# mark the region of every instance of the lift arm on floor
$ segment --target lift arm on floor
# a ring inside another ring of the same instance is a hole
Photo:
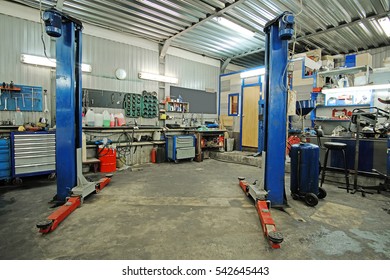
[[[62,221],[68,216],[77,208],[81,205],[83,201],[83,197],[80,195],[75,195],[70,197],[69,197],[65,203],[55,211],[51,214],[50,214],[46,220],[42,221],[37,224],[37,228],[38,228],[40,233],[48,233],[55,230]],[[98,183],[96,183],[95,188],[96,193],[101,191],[101,190],[108,185],[111,180],[112,175],[108,175],[104,178],[100,179]]]
[[[275,249],[280,248],[280,245],[283,241],[283,235],[277,231],[275,223],[272,217],[270,212],[269,201],[267,201],[267,192],[264,190],[260,190],[255,184],[251,185],[246,181],[244,177],[239,177],[239,185],[246,195],[252,197],[255,202],[255,206],[261,223],[264,235],[270,243],[271,247]]]

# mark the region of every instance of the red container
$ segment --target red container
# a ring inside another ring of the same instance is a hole
[[[152,148],[151,153],[151,161],[152,163],[156,163],[157,151],[157,149],[156,148]]]
[[[116,170],[116,150],[111,148],[99,148],[98,151],[98,157],[100,161],[100,172],[108,173],[109,172],[115,172]]]

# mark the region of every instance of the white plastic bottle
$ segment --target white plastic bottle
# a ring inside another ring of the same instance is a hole
[[[87,126],[91,126],[91,127],[95,126],[95,118],[94,114],[95,116],[93,109],[88,109],[88,110],[85,117],[86,117],[86,124]]]
[[[103,113],[103,127],[109,127],[110,125],[110,119],[111,121],[110,115],[107,110],[104,110]]]
[[[94,114],[95,122],[95,126],[98,127],[102,127],[103,125],[103,115],[100,113],[96,113]]]

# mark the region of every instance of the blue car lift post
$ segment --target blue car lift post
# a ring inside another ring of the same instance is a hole
[[[246,182],[244,177],[239,177],[239,184],[247,196],[251,196],[254,199],[256,208],[258,213],[264,234],[273,248],[280,248],[280,244],[283,240],[283,235],[277,231],[274,221],[270,215],[269,207],[282,208],[287,202],[285,192],[285,163],[287,112],[287,77],[288,55],[288,40],[291,39],[294,33],[294,15],[290,12],[285,12],[267,23],[264,29],[266,35],[265,58],[265,92],[264,103],[260,104],[259,117],[263,123],[264,135],[262,156],[263,164],[263,175],[259,186],[255,184],[250,184]]]
[[[42,16],[46,27],[46,33],[50,36],[57,38],[56,45],[56,159],[57,193],[53,200],[63,205],[50,215],[47,219],[37,224],[38,229],[42,233],[47,233],[54,230],[58,225],[62,221],[79,206],[82,204],[84,198],[90,194],[99,191],[107,185],[111,181],[111,176],[109,175],[98,182],[88,182],[82,173],[81,149],[82,147],[82,87],[81,82],[82,78],[81,74],[82,50],[82,23],[78,20],[55,9],[52,8],[45,11]]]

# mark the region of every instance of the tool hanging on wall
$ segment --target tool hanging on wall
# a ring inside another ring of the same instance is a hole
[[[22,95],[22,102],[24,108],[25,106],[25,102],[24,95],[22,92],[21,97]],[[1,104],[0,103],[0,105],[1,105]]]
[[[5,105],[4,106],[4,111],[5,111],[9,110],[7,108],[7,101],[8,97],[5,97],[4,100]]]
[[[44,93],[44,100],[45,104],[44,113],[48,113],[49,111],[47,105],[47,91],[45,88]]]
[[[31,100],[32,110],[34,106],[34,90],[32,87],[31,92]]]
[[[15,101],[15,111],[18,107],[18,97],[14,97]]]

